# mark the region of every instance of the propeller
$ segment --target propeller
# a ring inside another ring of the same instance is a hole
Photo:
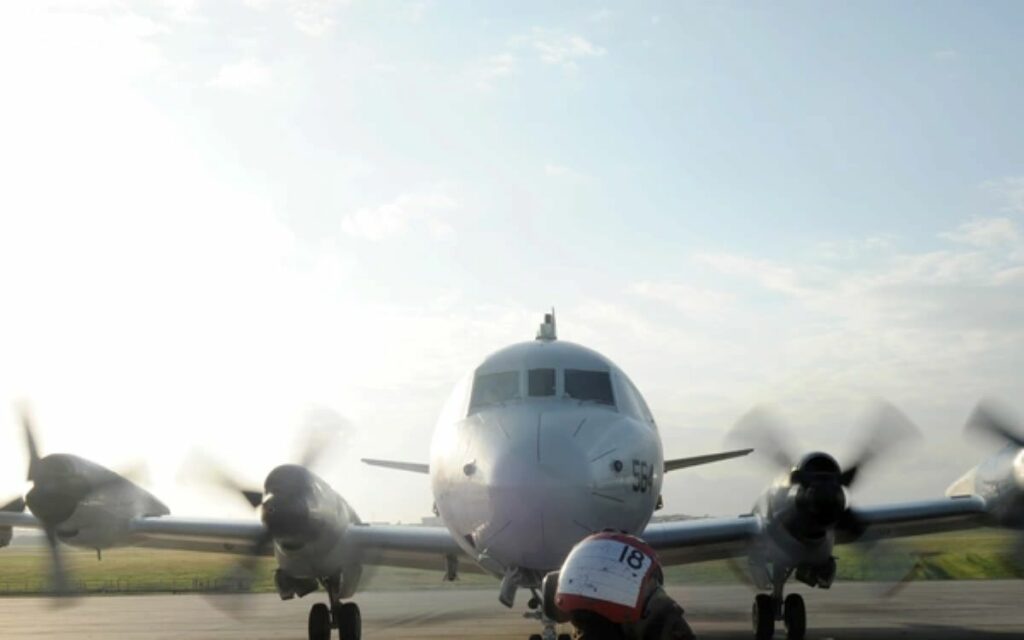
[[[919,437],[919,431],[904,413],[889,402],[878,401],[873,404],[864,420],[861,431],[867,435],[862,438],[853,462],[841,473],[841,484],[848,487],[854,484],[861,469],[870,465],[878,458],[907,441]],[[741,443],[754,448],[755,454],[782,470],[791,470],[807,457],[801,458],[792,453],[795,439],[780,417],[764,405],[755,407],[740,418],[726,438],[731,442]]]
[[[778,416],[763,406],[756,407],[740,418],[728,436],[729,440],[753,447],[758,455],[780,470],[789,471],[789,483],[797,488],[789,524],[795,530],[811,535],[819,534],[832,526],[846,529],[857,535],[864,531],[849,508],[845,491],[853,487],[863,476],[863,471],[904,442],[918,436],[919,432],[910,420],[892,404],[878,401],[871,407],[860,430],[863,435],[851,463],[844,468],[830,454],[823,452],[810,452],[799,458],[792,453],[795,448],[790,432]]]
[[[1019,448],[1024,448],[1024,439],[1015,420],[1010,416],[1006,410],[991,399],[985,399],[980,401],[970,415],[965,428],[966,432],[987,436],[1006,443],[1014,445]]]
[[[20,403],[17,408],[29,458],[27,479],[34,484],[25,497],[25,502],[43,526],[49,554],[49,593],[54,596],[65,597],[73,595],[70,578],[62,555],[57,532],[58,525],[68,519],[77,507],[79,501],[89,489],[76,480],[65,459],[58,457],[42,458],[39,453],[33,419],[26,403]]]

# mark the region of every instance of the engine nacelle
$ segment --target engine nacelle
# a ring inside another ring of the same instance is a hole
[[[804,456],[790,472],[780,477],[766,490],[755,510],[768,520],[782,526],[792,538],[809,542],[822,540],[833,529],[849,506],[841,468],[832,456],[825,453],[816,452]]]
[[[102,466],[80,457],[67,454],[53,454],[34,461],[32,472],[32,487],[25,498],[28,508],[45,525],[54,529],[58,538],[69,545],[92,549],[103,549],[130,544],[132,540],[131,522],[136,518],[169,515],[169,509],[150,493],[126,478]]]
[[[359,517],[343,498],[324,480],[308,469],[300,465],[286,464],[272,470],[265,481],[263,499],[261,505],[261,519],[274,543],[274,550],[280,571],[275,580],[280,596],[286,599],[303,595],[325,578],[331,579],[337,596],[343,598],[350,597],[358,586],[362,572],[360,557],[346,541],[346,534],[350,527],[361,523]]]
[[[991,516],[997,525],[1015,528],[1024,527],[1024,450],[1014,445],[1008,445],[1000,451],[987,458],[956,481],[945,491],[947,496],[977,495],[985,500]]]

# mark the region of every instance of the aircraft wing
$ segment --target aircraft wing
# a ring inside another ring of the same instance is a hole
[[[352,553],[364,564],[444,571],[450,559],[457,559],[460,572],[483,572],[457,545],[446,528],[431,526],[358,524],[350,526],[345,535],[346,542],[351,545]],[[234,554],[251,554],[256,542],[264,533],[263,524],[256,520],[224,520],[164,516],[132,519],[127,540],[127,545],[151,548]],[[0,527],[42,528],[41,522],[31,514],[0,511]],[[272,550],[268,548],[265,555],[272,555]]]
[[[977,496],[967,495],[930,500],[851,508],[854,523],[852,527],[837,530],[837,542],[843,543],[920,535],[974,528],[989,524],[985,500]]]
[[[482,569],[465,554],[452,538],[448,528],[429,526],[393,525],[360,525],[350,527],[345,536],[357,549],[363,563],[368,564],[444,571],[447,561],[456,560],[460,572],[483,573]]]
[[[356,524],[349,527],[345,533],[345,543],[351,546],[351,553],[363,564],[392,566],[409,568],[445,570],[446,558],[461,558],[460,570],[479,571],[453,540],[448,530],[442,527]],[[255,541],[264,534],[264,526],[258,521],[241,520],[234,521],[182,518],[166,516],[155,518],[144,518],[133,520],[132,531],[136,538],[136,546],[228,553],[250,553]],[[273,552],[268,549],[267,556]]]
[[[37,518],[29,513],[25,513],[9,511],[0,511],[0,527],[37,528],[42,528],[42,525]]]
[[[138,518],[131,521],[131,544],[134,546],[207,552],[249,554],[253,551],[256,541],[263,535],[264,529],[262,523],[256,520],[223,520],[164,516],[160,517]],[[265,555],[272,555],[272,550],[268,549]]]
[[[850,522],[836,531],[836,541],[841,544],[937,533],[986,526],[988,522],[985,501],[978,496],[960,496],[956,497],[852,508]],[[759,515],[745,515],[732,518],[695,519],[655,523],[648,526],[641,537],[657,551],[660,560],[664,565],[686,564],[746,555],[750,547],[765,529],[765,520]]]
[[[640,537],[657,551],[659,560],[663,565],[687,564],[744,555],[750,544],[763,530],[763,520],[754,514],[730,518],[705,518],[655,523],[649,525]]]
[[[664,460],[664,472],[668,472],[689,467],[707,464],[720,461],[748,455],[754,449],[743,449],[689,457],[685,458],[670,459]]]

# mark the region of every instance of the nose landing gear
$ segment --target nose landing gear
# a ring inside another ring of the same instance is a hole
[[[539,620],[543,625],[543,631],[539,634],[531,634],[528,640],[572,640],[571,635],[566,633],[558,634],[556,625],[559,621],[549,616],[547,611],[545,611],[544,601],[541,596],[534,590],[533,595],[528,602],[528,607],[532,610],[523,614],[524,618],[533,618]],[[553,592],[549,601],[553,603]],[[545,581],[545,589],[548,588],[547,581]],[[554,588],[554,582],[552,582],[550,587]]]

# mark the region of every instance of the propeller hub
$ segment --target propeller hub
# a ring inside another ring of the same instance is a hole
[[[309,470],[299,465],[283,465],[274,469],[267,477],[264,496],[261,506],[261,519],[269,532],[275,539],[304,540],[315,537],[317,530],[311,518],[311,502],[314,492],[315,478]]]
[[[62,455],[56,454],[35,461],[33,486],[26,496],[26,503],[33,514],[49,527],[54,527],[67,520],[71,517],[83,499],[88,495],[92,488],[87,480],[75,472],[73,462]]]
[[[829,526],[836,523],[845,511],[847,507],[846,492],[835,476],[825,476],[820,478],[812,479],[808,484],[800,486],[796,498],[796,508],[820,526]]]

